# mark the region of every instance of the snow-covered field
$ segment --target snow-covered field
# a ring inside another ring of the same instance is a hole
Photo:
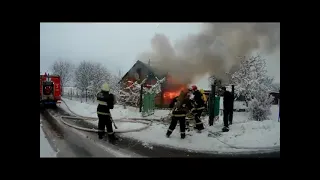
[[[251,151],[275,147],[280,148],[280,124],[278,121],[278,106],[272,106],[272,116],[270,116],[270,120],[266,120],[261,122],[253,121],[248,120],[246,112],[234,112],[233,125],[230,126],[230,131],[226,133],[222,133],[220,137],[210,137],[212,132],[216,132],[221,130],[223,126],[222,115],[220,118],[212,127],[207,126],[205,131],[201,133],[196,133],[195,131],[187,132],[188,136],[184,140],[180,139],[179,128],[178,126],[170,138],[166,138],[165,134],[168,126],[160,123],[155,122],[147,129],[137,132],[122,133],[121,135],[139,140],[146,146],[150,147],[154,144],[196,151],[205,151],[225,153],[228,152],[236,152]],[[96,112],[97,105],[93,104],[81,103],[78,101],[64,99],[70,109],[75,113],[82,116],[93,117],[97,117]],[[141,118],[138,108],[128,107],[125,109],[121,106],[116,106],[111,112],[114,119],[137,118]],[[116,122],[119,130],[137,128],[144,125],[140,123]],[[157,110],[154,115],[147,117],[151,118],[159,119],[168,115],[169,111],[167,110]],[[208,123],[208,116],[202,120],[206,126]],[[66,105],[62,103],[60,107],[68,111],[68,109]],[[87,121],[89,122],[97,125],[97,121]]]
[[[47,139],[42,129],[41,120],[40,118],[40,157],[56,157],[56,153],[52,148]]]

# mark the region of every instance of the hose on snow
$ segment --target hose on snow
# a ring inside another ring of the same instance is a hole
[[[66,125],[79,130],[90,132],[99,132],[99,130],[97,129],[91,128],[93,129],[87,128],[86,128],[74,125],[67,122],[63,119],[77,119],[89,121],[87,120],[94,120],[92,121],[98,120],[98,118],[92,117],[87,117],[79,115],[72,111],[69,107],[66,102],[62,100],[62,101],[73,116],[66,116],[64,115],[59,117],[59,120]],[[122,133],[135,132],[141,131],[150,127],[152,123],[155,119],[136,118],[130,118],[126,119],[114,119],[115,122],[121,122],[140,123],[145,125],[143,127],[125,130],[114,129],[114,132],[118,133]]]

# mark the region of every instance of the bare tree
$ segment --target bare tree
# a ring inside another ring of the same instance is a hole
[[[112,80],[111,75],[106,67],[105,67],[100,63],[91,62],[87,61],[82,61],[76,69],[75,72],[75,80],[76,86],[84,95],[84,92],[88,92],[88,96],[92,98],[93,102],[95,99],[96,95],[100,90],[103,83],[108,82],[109,82],[111,78]]]
[[[103,83],[107,82],[111,79],[111,75],[107,69],[108,68],[104,67],[101,63],[94,63],[93,66],[92,78],[91,85],[91,91],[93,95],[93,98],[99,92],[101,87]]]
[[[79,89],[80,89],[82,95],[86,90],[90,86],[94,76],[93,77],[94,71],[94,64],[90,62],[86,61],[82,61],[75,70],[75,86]]]
[[[52,73],[60,76],[61,82],[61,86],[62,88],[68,84],[72,78],[74,65],[70,62],[65,60],[56,60],[51,67]]]

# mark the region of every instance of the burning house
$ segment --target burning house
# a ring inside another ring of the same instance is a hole
[[[139,83],[145,79],[146,77],[147,79],[144,85],[145,87],[149,87],[153,85],[157,82],[157,78],[160,79],[166,77],[166,81],[165,82],[161,84],[161,93],[160,93],[156,96],[155,103],[157,107],[168,107],[170,103],[173,98],[179,95],[182,90],[187,90],[187,84],[182,84],[175,80],[167,73],[161,72],[147,64],[144,63],[138,60],[128,72],[124,75],[120,81],[121,85],[123,88],[127,87],[131,85],[137,81]]]

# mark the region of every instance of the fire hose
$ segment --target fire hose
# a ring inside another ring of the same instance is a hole
[[[150,127],[152,123],[155,119],[136,118],[131,118],[129,119],[111,119],[114,125],[115,125],[115,129],[114,132],[119,133],[136,132],[141,131]],[[66,125],[76,129],[91,132],[99,132],[99,130],[98,129],[94,129],[86,128],[74,125],[67,122],[63,119],[75,119],[86,120],[86,121],[90,120],[95,121],[93,120],[98,120],[98,118],[91,117],[87,117],[79,115],[72,111],[69,107],[66,102],[62,100],[62,101],[73,116],[65,116],[67,115],[61,116],[60,115],[59,120]],[[120,122],[124,122],[137,123],[145,124],[145,126],[138,128],[126,130],[119,130],[116,126],[114,121]]]

